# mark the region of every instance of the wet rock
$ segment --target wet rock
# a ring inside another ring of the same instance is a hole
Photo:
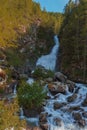
[[[75,93],[78,93],[80,89],[80,87],[78,87],[75,89]]]
[[[83,112],[82,111],[82,116],[86,118],[87,118],[87,111]]]
[[[42,123],[46,123],[47,121],[47,115],[49,114],[45,113],[41,113],[39,119],[40,122]]]
[[[84,119],[80,119],[78,122],[79,125],[84,127],[86,125],[86,121]]]
[[[61,81],[59,82],[65,83],[67,79],[67,75],[66,77],[63,73],[59,72],[56,72],[54,76],[54,80],[57,81]]]
[[[72,102],[75,101],[76,97],[77,99],[77,94],[73,94],[73,95],[68,97],[67,100],[68,102]]]
[[[41,113],[39,117],[39,122],[40,126],[42,129],[43,130],[48,130],[47,118],[48,114],[49,113]]]
[[[72,115],[76,121],[80,121],[82,118],[81,114],[77,112],[78,113],[74,112],[73,111]]]
[[[62,84],[64,83],[58,82],[53,82],[52,84],[48,84],[48,87],[51,93],[54,95],[58,93],[60,93],[65,94],[66,92],[66,85]]]
[[[75,87],[75,83],[69,80],[67,80],[66,83],[68,86],[69,91],[72,92],[73,92]]]
[[[59,118],[55,118],[54,121],[56,125],[61,127],[62,123],[61,125],[62,120]]]
[[[54,106],[55,111],[56,109],[60,109],[63,105],[63,104],[56,102],[55,101]]]
[[[40,128],[41,126],[42,130],[48,130],[49,126],[47,123],[43,124],[45,123],[40,123]]]
[[[71,106],[68,111],[70,112],[75,111],[79,111],[79,110],[83,111],[82,107],[81,109],[80,106]]]
[[[86,107],[87,105],[87,95],[86,93],[86,97],[82,103],[82,106]]]

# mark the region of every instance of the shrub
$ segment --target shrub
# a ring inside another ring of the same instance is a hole
[[[18,96],[19,104],[25,108],[29,109],[36,108],[40,108],[42,104],[43,100],[44,101],[46,95],[47,94],[43,92],[43,88],[37,83],[35,82],[31,85],[25,82],[22,82],[19,86],[18,92]]]
[[[33,74],[33,77],[38,79],[42,79],[50,77],[53,77],[54,76],[54,72],[50,70],[46,70],[42,68],[36,68],[36,69]]]

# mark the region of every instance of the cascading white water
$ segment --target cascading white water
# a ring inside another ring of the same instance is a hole
[[[14,87],[13,93],[15,96],[17,92],[16,87],[17,89],[17,84],[15,84]]]
[[[72,114],[75,112],[76,113],[80,113],[82,115],[83,111],[84,112],[87,113],[87,106],[83,107],[85,106],[82,106],[82,103],[86,97],[87,91],[87,87],[85,85],[81,84],[76,84],[76,87],[73,93],[69,92],[66,88],[66,91],[68,91],[65,95],[60,93],[56,94],[55,96],[51,95],[50,97],[51,98],[47,100],[46,105],[44,108],[43,114],[44,113],[48,113],[47,120],[47,121],[49,125],[49,129],[47,130],[87,130],[87,115],[84,117],[82,116],[82,120],[83,119],[86,121],[85,128],[81,127],[75,123],[75,121],[73,117],[72,118]],[[67,99],[68,97],[73,95],[78,88],[77,99],[76,97],[75,101],[71,102],[68,102]],[[58,109],[54,109],[54,104],[55,102],[63,104],[61,103],[65,103],[66,104],[62,107]],[[74,107],[78,106],[79,106],[80,109],[71,111],[72,112],[69,112],[70,108]],[[56,124],[56,122],[58,118],[58,122]],[[56,95],[56,99],[55,97]],[[49,91],[48,92],[49,94]]]
[[[34,83],[34,79],[29,77],[27,81],[28,84],[32,85]]]
[[[83,110],[86,114],[87,112],[87,106],[83,107],[82,104],[82,103],[86,97],[87,91],[87,87],[85,85],[81,84],[76,84],[77,87],[75,89],[73,93],[69,92],[66,86],[66,93],[65,95],[61,93],[56,94],[55,96],[51,95],[51,92],[50,94],[49,89],[47,94],[50,98],[51,99],[47,99],[46,104],[44,107],[44,111],[41,113],[47,113],[47,122],[49,126],[48,130],[87,130],[87,115],[84,117],[82,116]],[[46,69],[54,71],[55,70],[56,62],[56,58],[57,60],[56,56],[58,51],[59,46],[59,42],[57,36],[54,37],[55,45],[52,50],[50,54],[42,56],[37,60],[36,66],[41,65],[39,66],[43,66]],[[75,121],[74,117],[72,115],[73,113],[68,110],[71,108],[76,106],[79,106],[79,109],[77,110],[73,110],[73,112],[77,112],[81,114],[83,121],[85,120],[85,124],[86,123],[84,128],[79,126]],[[69,102],[66,100],[70,97],[68,96],[73,96],[73,95],[77,89],[79,89],[77,94],[77,98],[73,102]],[[59,104],[65,103],[65,105],[59,109],[54,109],[54,103],[56,102],[61,103]],[[46,90],[47,88],[47,84],[45,88]],[[56,122],[57,120],[58,118],[58,122]]]
[[[20,109],[20,119],[24,119],[25,118],[22,106]]]
[[[54,39],[55,45],[52,50],[50,54],[41,56],[37,61],[36,64],[37,67],[39,65],[44,67],[45,69],[54,71],[55,69],[57,57],[56,57],[58,50],[59,46],[59,42],[57,36],[54,36]]]

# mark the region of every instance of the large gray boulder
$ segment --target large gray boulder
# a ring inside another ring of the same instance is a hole
[[[57,81],[61,81],[59,82],[65,83],[67,79],[67,75],[66,77],[63,73],[59,72],[56,72],[54,76],[54,80]]]

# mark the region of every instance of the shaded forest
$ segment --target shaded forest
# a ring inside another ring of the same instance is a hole
[[[72,0],[70,0],[68,4],[65,7],[64,18],[65,16],[63,23],[61,27],[61,30],[59,35],[60,39],[60,70],[66,74],[71,78],[76,81],[85,82],[87,82],[87,0],[79,0],[79,2],[75,4],[75,3],[72,2]]]

